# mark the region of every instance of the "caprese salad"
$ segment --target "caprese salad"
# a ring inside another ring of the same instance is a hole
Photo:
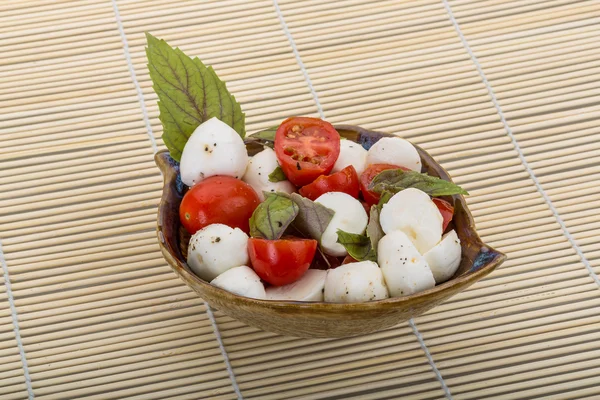
[[[423,173],[420,155],[410,142],[399,137],[383,137],[367,149],[357,143],[342,138],[331,124],[318,118],[290,117],[276,127],[249,136],[264,147],[250,157],[245,142],[244,116],[240,106],[211,68],[148,34],[148,68],[159,100],[160,118],[163,125],[163,140],[174,160],[179,161],[181,182],[188,187],[179,209],[181,225],[191,234],[187,256],[187,265],[200,278],[232,293],[256,299],[339,302],[365,302],[413,294],[430,288],[451,278],[460,264],[461,250],[459,236],[449,227],[454,206],[439,197],[467,193],[455,184]]]
[[[330,123],[316,118],[294,117],[284,121],[269,140],[262,137],[263,150],[249,158],[244,140],[229,126],[216,118],[204,122],[191,135],[182,152],[180,167],[181,179],[189,188],[180,205],[180,222],[191,235],[186,262],[200,278],[239,295],[261,299],[340,302],[362,302],[412,294],[431,288],[453,276],[461,260],[461,247],[456,231],[447,229],[453,213],[452,205],[436,196],[462,192],[456,185],[421,173],[421,157],[411,143],[399,137],[384,137],[367,150],[357,143],[342,138]]]

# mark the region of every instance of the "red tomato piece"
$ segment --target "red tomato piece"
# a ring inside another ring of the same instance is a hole
[[[361,203],[367,214],[368,215],[370,215],[371,206],[367,203],[365,201],[361,201]]]
[[[340,138],[339,134],[330,123],[317,118],[301,117],[292,117],[284,121],[276,131],[275,140],[275,150],[280,166],[290,182],[297,186],[307,185],[321,175],[325,175],[330,172],[339,155],[340,149]]]
[[[454,211],[454,207],[448,202],[442,199],[438,198],[432,198],[433,202],[435,203],[439,210],[443,218],[443,231],[445,231],[448,225],[452,219]]]
[[[260,278],[269,283],[276,286],[282,286],[293,282],[302,277],[309,267],[314,257],[317,246],[317,241],[312,239],[289,238],[285,239],[273,240],[254,238],[250,238],[248,244],[248,252],[253,268]]]
[[[249,233],[249,219],[260,202],[258,195],[250,185],[238,179],[227,176],[214,176],[206,179],[193,186],[185,195],[182,200],[179,211],[181,223],[191,235],[210,224],[219,223],[235,228],[239,228],[245,232]]]
[[[316,180],[300,189],[299,192],[302,196],[306,197],[314,201],[323,194],[329,192],[344,192],[358,199],[359,191],[359,183],[358,176],[354,167],[351,165],[331,175],[321,175]]]
[[[358,260],[354,259],[352,256],[348,255],[343,259],[342,265],[344,265],[350,263],[358,262]]]
[[[409,169],[404,167],[395,165],[387,164],[372,164],[361,174],[360,179],[360,190],[364,199],[366,203],[370,206],[379,202],[380,196],[379,194],[367,189],[374,178],[376,176],[383,171],[393,169],[401,169],[409,172]]]

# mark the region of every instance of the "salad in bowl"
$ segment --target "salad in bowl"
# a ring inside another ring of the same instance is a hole
[[[277,126],[246,136],[242,109],[212,69],[148,34],[148,66],[158,98],[164,143],[169,150],[156,153],[157,162],[165,177],[165,186],[158,216],[158,234],[163,254],[176,273],[214,307],[249,324],[279,333],[311,337],[347,336],[374,331],[418,315],[486,275],[502,262],[506,256],[481,243],[462,195],[467,195],[426,152],[399,136],[369,131],[353,126],[335,126],[319,118],[295,116],[286,119]]]

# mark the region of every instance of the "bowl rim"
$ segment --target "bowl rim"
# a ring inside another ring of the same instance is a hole
[[[406,303],[417,303],[435,294],[442,298],[446,298],[455,293],[455,287],[469,286],[487,275],[507,259],[506,255],[485,244],[476,232],[474,220],[463,195],[454,195],[455,201],[459,202],[467,217],[467,222],[470,230],[474,235],[473,239],[480,247],[481,251],[494,253],[493,258],[480,268],[475,271],[467,272],[434,287],[411,295],[357,303],[323,302],[315,302],[288,300],[274,300],[258,299],[241,296],[212,285],[196,276],[185,263],[178,258],[169,244],[165,239],[161,228],[167,223],[163,207],[168,201],[170,189],[177,178],[178,170],[170,157],[168,150],[164,149],[154,154],[155,161],[162,173],[164,178],[163,191],[158,209],[157,222],[157,234],[161,250],[165,259],[173,270],[189,285],[196,284],[213,297],[225,298],[229,302],[233,302],[240,306],[257,307],[287,312],[308,312],[315,311],[336,313],[342,310],[346,312],[352,311],[357,313],[395,309],[402,306]],[[427,164],[436,166],[440,175],[445,180],[453,181],[447,171],[439,164],[422,148],[413,144]],[[385,136],[395,136],[389,134],[369,130],[353,125],[333,125],[338,130],[373,133]]]

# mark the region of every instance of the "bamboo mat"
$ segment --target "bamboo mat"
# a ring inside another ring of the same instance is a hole
[[[600,2],[566,0],[488,1],[283,1],[4,0],[0,5],[0,259],[4,273],[0,287],[0,399],[518,399],[600,399],[600,240]],[[214,66],[246,111],[249,132],[270,126],[291,115],[321,115],[334,123],[350,123],[402,135],[429,150],[471,194],[468,200],[484,240],[509,254],[509,260],[490,277],[410,323],[364,337],[332,340],[304,340],[261,332],[211,310],[169,270],[159,251],[154,234],[156,208],[161,191],[161,177],[153,162],[153,152],[163,147],[156,100],[145,65],[145,30]]]

